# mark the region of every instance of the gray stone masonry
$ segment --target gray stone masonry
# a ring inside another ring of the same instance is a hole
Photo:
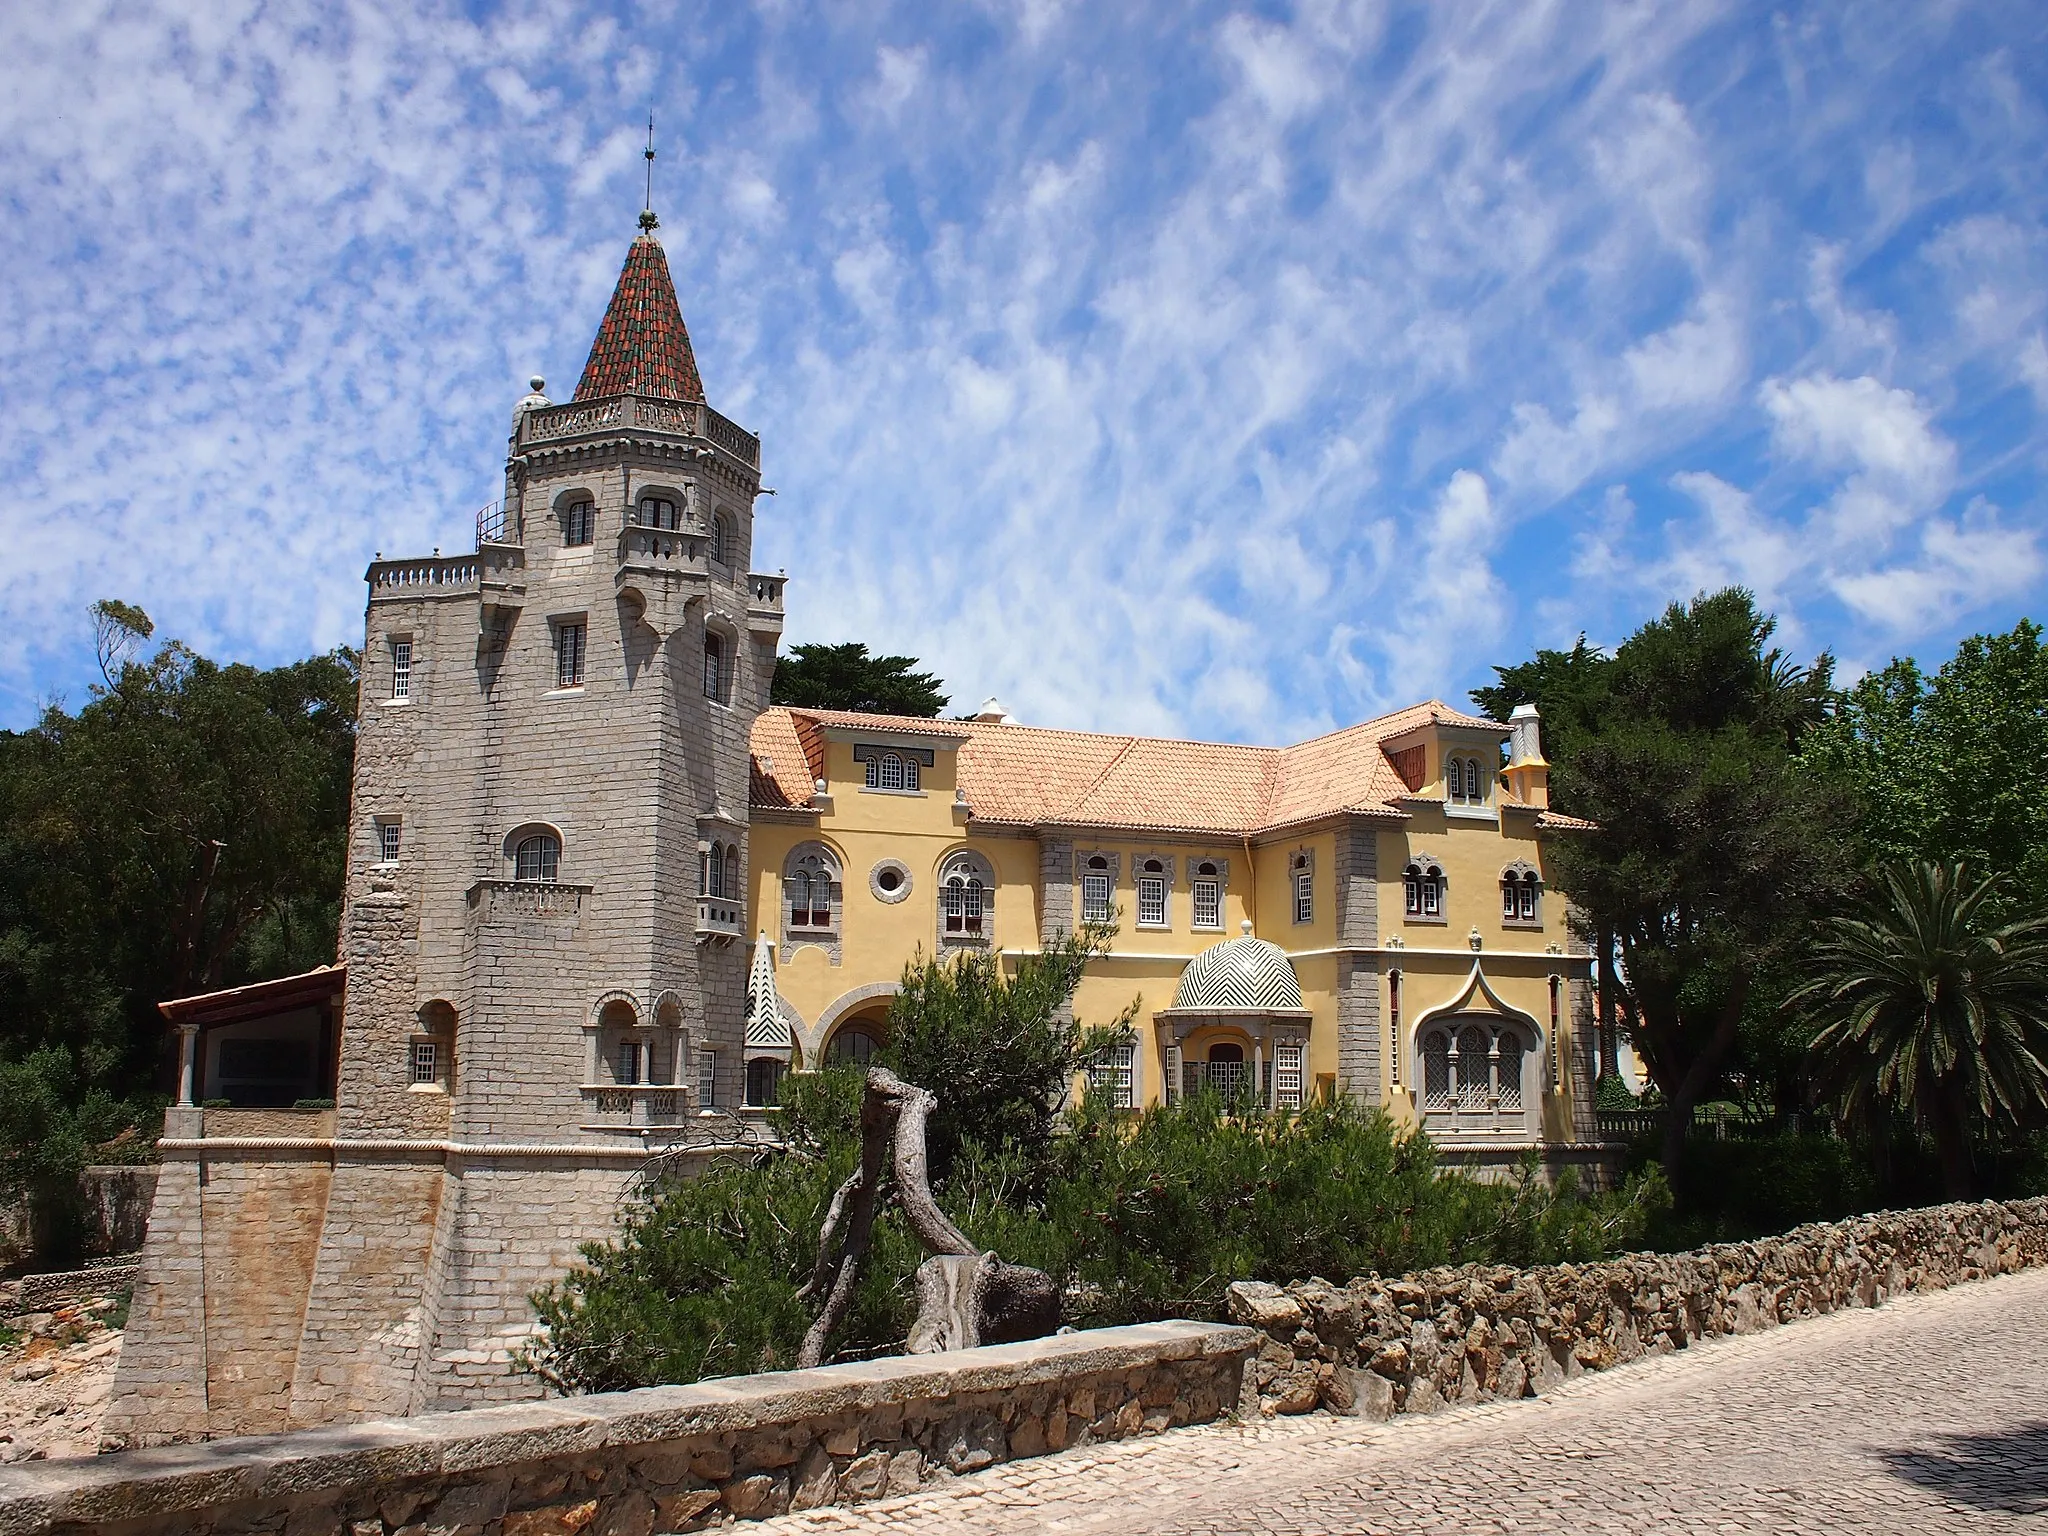
[[[1337,1008],[1339,1092],[1371,1104],[1383,1102],[1382,1063],[1384,1054],[1379,965],[1368,958],[1348,952],[1339,955]],[[1333,877],[1339,945],[1368,949],[1379,944],[1377,824],[1353,817],[1337,830]]]
[[[696,1530],[714,1523],[899,1495],[936,1476],[1216,1419],[1236,1406],[1257,1335],[1243,1327],[1164,1323],[1061,1335],[1020,1344],[635,1391],[0,1469],[0,1536],[99,1531],[128,1536],[236,1536],[256,1532],[304,1536],[383,1536],[389,1532],[508,1536]]]
[[[1363,1278],[1342,1287],[1317,1279],[1286,1286],[1240,1281],[1228,1291],[1230,1317],[1264,1334],[1247,1388],[1264,1413],[1302,1413],[1319,1407],[1370,1417],[1432,1412],[1446,1405],[1537,1396],[1569,1377],[1680,1348],[1707,1336],[1755,1333],[1792,1320],[2048,1264],[2048,1197],[2016,1202],[1950,1205],[1801,1227],[1780,1238],[1716,1245],[1677,1255],[1637,1254],[1602,1263],[1523,1269],[1483,1266],[1433,1270],[1397,1279]]]

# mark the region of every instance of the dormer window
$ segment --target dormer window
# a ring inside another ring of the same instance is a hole
[[[1443,920],[1445,881],[1441,867],[1428,858],[1418,858],[1409,863],[1404,872],[1405,913],[1410,920],[1439,921]]]
[[[639,503],[639,521],[642,526],[662,530],[673,531],[680,528],[678,506],[675,501],[660,496],[643,496]]]
[[[1112,917],[1111,899],[1113,879],[1110,863],[1104,855],[1093,855],[1085,863],[1082,880],[1082,920],[1087,923],[1108,923]]]
[[[915,755],[890,751],[875,751],[864,758],[864,788],[901,791],[918,791],[921,787],[921,763]]]
[[[591,544],[594,536],[594,502],[587,500],[570,501],[564,508],[562,515],[564,545],[568,547],[585,546]]]
[[[1524,864],[1517,864],[1504,871],[1502,877],[1502,922],[1520,925],[1536,925],[1539,921],[1540,878],[1536,870]]]
[[[1162,861],[1158,859],[1146,859],[1140,865],[1136,883],[1137,893],[1138,922],[1142,926],[1167,927],[1167,875]]]

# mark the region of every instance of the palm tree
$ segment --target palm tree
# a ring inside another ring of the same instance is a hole
[[[1787,1002],[1822,1024],[1810,1047],[1825,1079],[1840,1094],[1847,1117],[1869,1122],[1883,1100],[1905,1110],[1934,1138],[1949,1198],[1970,1198],[1972,1129],[2023,1123],[2048,1107],[2048,913],[1997,925],[1999,880],[1974,881],[1962,865],[1921,863],[1884,871],[1885,894],[1861,918],[1835,919],[1814,957],[1815,973]]]

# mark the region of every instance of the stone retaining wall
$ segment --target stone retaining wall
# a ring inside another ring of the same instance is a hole
[[[1637,1254],[1607,1262],[1520,1270],[1486,1265],[1434,1270],[1395,1279],[1373,1276],[1340,1286],[1318,1279],[1285,1286],[1240,1281],[1229,1290],[1229,1315],[1264,1335],[1246,1390],[1266,1413],[1301,1413],[1318,1407],[1375,1418],[1434,1410],[1448,1403],[1533,1396],[1574,1375],[1681,1348],[1702,1337],[1756,1332],[1805,1317],[2048,1263],[2048,1198],[2016,1202],[1951,1205],[1801,1227],[1781,1237],[1712,1246],[1678,1255]]]
[[[449,1413],[0,1469],[0,1535],[235,1536],[259,1532],[293,1536],[639,1536],[906,1492],[927,1479],[1056,1450],[1212,1420],[1237,1408],[1257,1333],[1228,1325],[1174,1322],[1069,1334],[1008,1346]]]

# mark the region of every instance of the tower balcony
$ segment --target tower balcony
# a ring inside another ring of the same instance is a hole
[[[767,575],[755,573],[747,577],[748,601],[748,625],[750,632],[757,636],[776,637],[782,633],[784,614],[783,591],[787,578],[781,574]]]
[[[740,938],[743,927],[743,904],[739,900],[712,896],[699,896],[698,901],[697,935],[700,941],[705,940],[721,943],[729,943]]]
[[[626,434],[649,434],[698,440],[733,457],[749,469],[759,471],[760,439],[700,402],[657,400],[626,394],[531,409],[520,417],[515,445],[518,451]]]

